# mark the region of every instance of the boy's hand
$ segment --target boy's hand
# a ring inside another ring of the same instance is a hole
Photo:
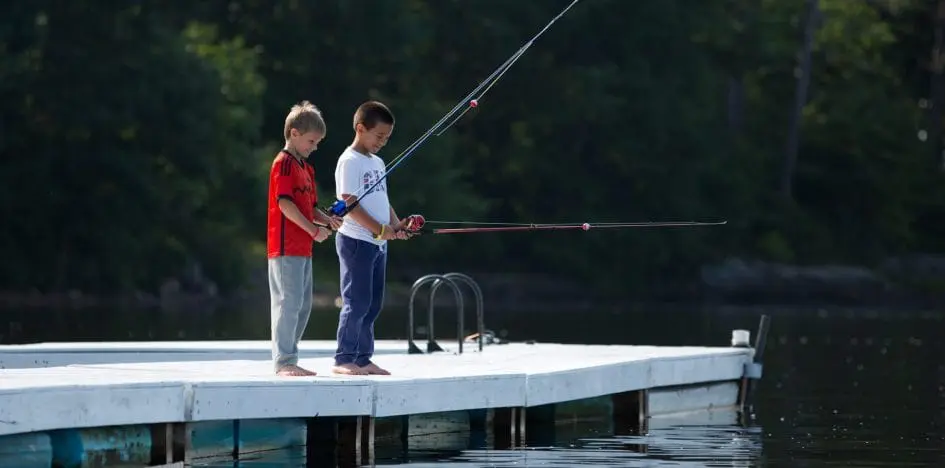
[[[418,234],[420,230],[425,224],[425,220],[423,216],[418,214],[413,214],[403,219],[398,225],[394,238],[400,240],[407,240]]]
[[[390,240],[396,238],[397,232],[392,226],[388,225],[383,225],[383,234],[378,238],[381,240]]]
[[[341,226],[343,222],[343,219],[339,217],[335,216],[331,216],[327,219],[330,225],[332,230],[337,231]]]
[[[326,228],[319,226],[314,226],[315,230],[312,236],[315,241],[320,243],[328,238],[332,231]]]

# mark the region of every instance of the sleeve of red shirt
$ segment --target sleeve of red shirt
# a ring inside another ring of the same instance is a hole
[[[293,190],[293,176],[292,171],[295,170],[293,162],[285,158],[277,161],[273,166],[272,173],[273,183],[276,188],[276,199],[286,198],[292,200]]]

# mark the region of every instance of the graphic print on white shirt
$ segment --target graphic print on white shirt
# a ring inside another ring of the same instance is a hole
[[[342,194],[350,194],[360,198],[359,206],[381,224],[390,224],[390,208],[387,190],[387,179],[382,180],[376,187],[371,188],[385,173],[385,164],[378,156],[361,154],[348,146],[339,158],[335,170],[336,198],[342,200]],[[350,217],[346,216],[341,227],[338,232],[347,236],[373,243],[380,246],[386,245],[386,241],[375,240],[372,232],[362,226]]]
[[[362,177],[362,184],[360,190],[353,195],[359,197],[370,190],[372,190],[372,193],[378,191],[386,192],[386,179],[379,184],[377,184],[377,180],[384,175],[384,171],[375,169],[364,170]]]

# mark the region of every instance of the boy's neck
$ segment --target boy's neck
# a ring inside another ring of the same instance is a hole
[[[369,150],[356,138],[351,144],[351,148],[355,151],[363,155],[369,156],[371,154]]]
[[[303,159],[302,157],[295,148],[293,148],[287,141],[283,149],[285,151],[286,151],[300,161],[304,160]]]

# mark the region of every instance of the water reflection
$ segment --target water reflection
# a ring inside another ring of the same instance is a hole
[[[376,460],[376,466],[406,466],[418,468],[445,466],[453,468],[468,467],[509,467],[538,466],[551,468],[583,466],[610,467],[714,467],[737,468],[755,466],[762,458],[762,430],[757,427],[681,425],[652,429],[645,436],[581,437],[560,442],[554,447],[526,448],[511,450],[471,450],[439,453],[426,451],[408,454],[406,462],[399,459]],[[239,463],[227,462],[209,463],[194,465],[208,467],[263,466],[278,466],[300,468],[305,466],[304,456],[298,450],[264,453]],[[591,427],[583,429],[593,432]]]

